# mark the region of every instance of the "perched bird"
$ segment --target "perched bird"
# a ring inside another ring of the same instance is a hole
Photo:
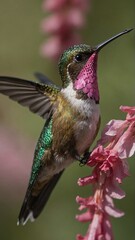
[[[27,106],[32,112],[36,113],[46,120],[45,124],[41,133],[35,149],[34,158],[29,184],[18,219],[18,225],[20,224],[24,225],[29,219],[32,221],[40,214],[48,199],[52,191],[66,167],[73,162],[77,160],[83,163],[87,160],[89,153],[88,151],[96,136],[99,128],[100,123],[99,94],[97,78],[97,59],[99,51],[110,42],[122,35],[131,31],[133,29],[129,29],[122,32],[95,47],[83,44],[71,47],[62,54],[59,64],[59,72],[61,76],[62,84],[62,88],[59,88],[48,79],[41,74],[35,74],[40,79],[40,83],[24,80],[17,78],[0,76],[0,93],[7,95],[12,99],[24,106]]]

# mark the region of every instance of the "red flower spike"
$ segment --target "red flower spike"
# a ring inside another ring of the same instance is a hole
[[[81,38],[79,34],[78,35],[78,30],[79,30],[84,26],[86,13],[88,10],[88,0],[55,0],[44,0],[43,3],[42,7],[44,12],[48,12],[52,14],[51,15],[47,17],[42,21],[41,26],[42,32],[45,34],[49,34],[50,37],[48,39],[41,47],[41,52],[42,56],[48,57],[54,60],[57,60],[65,49],[71,46],[71,45],[78,44],[81,42]]]
[[[78,196],[76,200],[80,205],[79,210],[86,209],[86,212],[76,217],[77,220],[81,222],[90,222],[86,235],[84,237],[79,234],[77,235],[76,240],[113,240],[113,236],[111,224],[109,218],[111,216],[117,218],[121,217],[125,214],[118,209],[115,208],[114,204],[113,199],[121,199],[125,197],[125,194],[123,190],[121,190],[119,185],[125,177],[129,176],[129,170],[127,160],[127,158],[133,156],[135,149],[135,107],[121,106],[120,108],[122,111],[127,113],[126,120],[111,120],[106,126],[102,133],[101,138],[98,142],[96,148],[92,152],[88,161],[87,166],[90,167],[94,167],[92,175],[81,178],[79,178],[78,183],[79,186],[84,186],[90,184],[94,185],[94,189],[93,196],[86,198],[82,198]]]

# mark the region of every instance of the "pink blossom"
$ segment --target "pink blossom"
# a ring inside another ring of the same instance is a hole
[[[60,55],[61,50],[63,52],[67,46],[67,45],[71,45],[74,44],[79,43],[80,40],[79,35],[75,34],[71,34],[73,35],[68,39],[68,38],[64,40],[63,46],[61,43],[61,39],[57,36],[51,38],[46,41],[46,43],[41,46],[41,54],[49,57],[53,59],[58,59]]]
[[[86,177],[78,179],[78,184],[81,186],[92,184],[94,188],[93,196],[86,198],[77,197],[76,201],[80,204],[79,210],[86,209],[86,212],[76,216],[76,219],[81,222],[91,222],[91,223],[85,236],[77,235],[76,240],[112,240],[113,236],[112,229],[110,221],[110,216],[117,218],[121,217],[125,214],[121,210],[117,209],[114,204],[113,199],[121,199],[125,197],[124,191],[120,188],[119,184],[122,183],[123,179],[129,175],[129,170],[128,166],[127,159],[133,155],[135,151],[135,107],[121,106],[120,108],[122,111],[127,113],[126,120],[111,120],[106,126],[102,133],[101,138],[98,142],[96,148],[92,152],[87,163],[87,167],[94,167],[91,175]]]
[[[85,15],[87,11],[88,7],[88,0],[56,0],[58,1],[52,0],[44,0],[43,3],[43,9],[46,13],[47,10],[51,15],[47,17],[42,21],[41,26],[43,33],[47,34],[51,35],[50,36],[46,42],[41,46],[41,55],[49,57],[53,59],[58,59],[61,53],[67,48],[72,45],[80,43],[81,39],[79,33],[78,35],[78,30],[82,28],[84,26],[85,22]]]
[[[43,2],[43,9],[45,10],[52,11],[56,11],[60,10],[64,8],[66,8],[70,5],[74,7],[81,8],[83,11],[86,10],[88,5],[87,6],[87,1],[77,0],[56,0],[58,1],[51,0],[47,0]]]
[[[30,171],[33,158],[34,143],[33,143],[22,136],[18,135],[15,130],[11,130],[11,129],[4,126],[3,125],[0,129],[0,182],[0,188],[3,192],[2,197],[6,194],[12,198],[13,199],[17,197],[19,197],[20,194],[26,186],[29,177],[29,173]]]

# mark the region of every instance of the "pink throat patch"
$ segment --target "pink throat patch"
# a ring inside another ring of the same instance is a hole
[[[93,53],[88,60],[83,68],[80,72],[77,78],[74,83],[74,88],[77,90],[82,90],[88,97],[93,99],[97,102],[99,102],[99,94],[97,78],[97,53]]]

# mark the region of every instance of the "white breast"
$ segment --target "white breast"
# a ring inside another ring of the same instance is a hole
[[[76,144],[76,148],[78,152],[80,155],[83,154],[86,149],[89,148],[93,141],[95,134],[96,133],[100,115],[99,105],[95,103],[95,101],[91,99],[88,98],[84,100],[82,99],[77,99],[76,96],[76,91],[74,91],[72,82],[70,83],[68,87],[62,90],[62,92],[71,104],[74,107],[84,116],[84,120],[80,121],[80,120],[77,121],[74,128],[75,132]]]

